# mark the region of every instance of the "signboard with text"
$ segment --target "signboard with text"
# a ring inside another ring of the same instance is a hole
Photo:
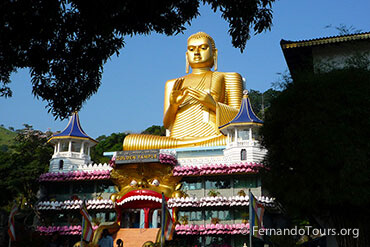
[[[116,152],[115,163],[118,164],[137,163],[158,162],[159,162],[159,149],[155,149],[157,150],[144,150],[126,151],[122,151]]]

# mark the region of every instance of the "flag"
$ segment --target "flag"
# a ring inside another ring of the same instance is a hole
[[[263,228],[263,220],[264,210],[265,210],[263,205],[259,203],[250,190],[249,193],[249,215],[250,213],[249,219],[250,233],[257,238],[263,239],[262,238],[261,234],[260,236],[258,230]],[[257,228],[254,227],[257,226]]]
[[[18,208],[16,204],[14,204],[14,206],[12,208],[9,216],[8,225],[9,226],[8,233],[10,237],[11,241],[16,241],[15,229],[14,222],[14,217],[17,212],[18,212]]]
[[[84,200],[81,206],[80,211],[80,212],[83,217],[82,218],[82,237],[81,235],[82,240],[84,240],[88,242],[91,242],[93,238],[93,233],[94,233],[91,222],[90,217],[87,210],[86,205]]]
[[[165,198],[163,192],[162,194],[162,200],[161,227],[160,234],[157,235],[157,239],[156,242],[159,243],[163,244],[165,240],[172,240],[175,228],[171,215],[167,207]]]
[[[165,232],[165,240],[172,240],[174,231],[175,230],[175,226],[172,219],[171,215],[168,209],[169,208],[166,208],[165,225],[164,234]]]

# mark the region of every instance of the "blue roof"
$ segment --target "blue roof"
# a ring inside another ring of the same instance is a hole
[[[79,117],[77,112],[74,112],[71,117],[66,127],[61,133],[55,134],[48,140],[50,141],[53,139],[71,138],[75,137],[76,138],[83,139],[87,139],[97,143],[97,141],[87,135],[83,130],[80,124]]]
[[[245,94],[242,100],[241,106],[239,111],[235,118],[228,123],[224,125],[219,127],[219,129],[223,129],[231,125],[235,126],[236,125],[262,125],[263,121],[257,117],[255,113],[254,113],[251,105],[250,100],[247,94]]]

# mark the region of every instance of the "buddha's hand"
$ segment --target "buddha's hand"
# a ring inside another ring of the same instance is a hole
[[[170,99],[170,104],[175,106],[179,106],[185,99],[187,94],[187,91],[183,88],[182,87],[184,80],[184,78],[180,78],[175,81],[173,88],[171,92]]]
[[[211,94],[203,90],[191,88],[192,87],[188,87],[186,90],[189,96],[200,102],[202,104],[207,107],[213,111],[216,111],[216,102]]]

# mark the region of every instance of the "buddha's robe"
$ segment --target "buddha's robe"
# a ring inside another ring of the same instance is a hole
[[[185,76],[183,87],[191,86],[196,89],[203,90],[211,94],[216,103],[216,110],[215,112],[206,107],[199,102],[188,95],[178,109],[174,121],[169,125],[170,135],[166,137],[149,135],[135,134],[129,135],[124,139],[123,150],[131,150],[154,149],[187,147],[198,146],[220,146],[226,144],[226,137],[222,135],[218,128],[232,120],[238,112],[240,107],[242,96],[242,79],[240,75],[236,73],[232,73],[214,72],[210,71],[203,74],[200,80],[195,82],[190,80],[189,76]],[[166,83],[165,102],[165,106],[164,113],[169,104],[169,99],[173,84],[175,80],[171,80]]]

